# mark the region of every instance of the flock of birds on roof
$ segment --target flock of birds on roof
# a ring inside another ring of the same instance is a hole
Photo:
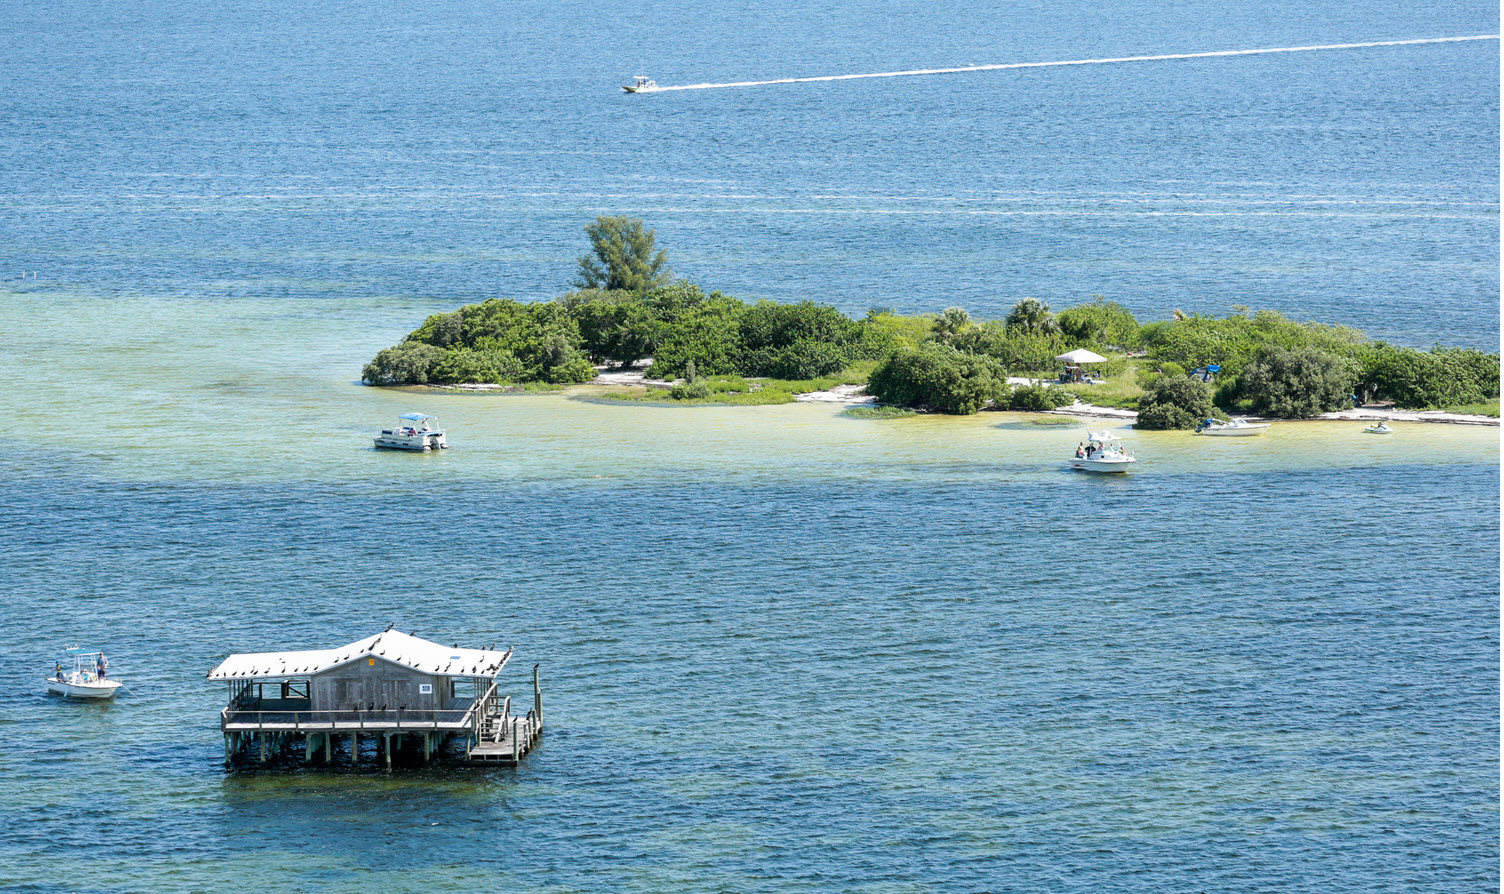
[[[498,669],[503,661],[497,661],[487,665],[473,664],[470,669],[471,674],[483,673]],[[274,670],[270,667],[265,668],[253,668],[240,674],[232,674],[229,676],[257,676],[263,672],[270,673]],[[384,633],[392,631],[395,621],[374,638],[365,651],[371,654]],[[290,669],[286,667],[284,659],[284,666],[280,669],[279,673],[304,673],[315,669],[318,665]],[[435,665],[435,673],[448,673],[453,665],[452,661],[441,670]],[[336,660],[335,664],[341,664],[350,659],[351,655],[345,655]],[[491,652],[495,650],[495,643],[479,651]],[[374,654],[385,657],[387,651],[383,650]],[[400,661],[401,655],[394,655],[392,661]],[[457,641],[452,647],[459,648]]]

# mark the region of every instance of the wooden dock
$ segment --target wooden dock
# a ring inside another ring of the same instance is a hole
[[[523,716],[497,716],[484,728],[482,737],[466,748],[466,763],[516,766],[530,752],[541,736],[542,728],[541,721],[532,711]]]

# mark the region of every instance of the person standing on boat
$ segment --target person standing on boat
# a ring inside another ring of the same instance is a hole
[[[63,676],[62,666],[59,660],[55,664],[54,679],[61,681]]]
[[[107,660],[102,652],[98,654],[96,662],[96,671],[98,680],[103,680],[106,678]]]

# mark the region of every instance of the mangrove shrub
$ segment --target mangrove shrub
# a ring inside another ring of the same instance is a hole
[[[1004,371],[993,358],[963,352],[939,342],[928,342],[916,347],[896,350],[873,371],[868,381],[868,392],[885,404],[929,409],[941,412],[965,415],[973,414],[1003,396],[1007,387]]]
[[[1176,430],[1191,429],[1213,413],[1212,387],[1207,383],[1191,376],[1162,376],[1152,383],[1140,399],[1136,428],[1148,430]]]
[[[1240,392],[1252,402],[1253,411],[1260,415],[1284,418],[1302,418],[1336,410],[1348,404],[1360,370],[1357,361],[1311,347],[1290,350],[1280,347],[1268,347],[1248,364],[1239,377]]]

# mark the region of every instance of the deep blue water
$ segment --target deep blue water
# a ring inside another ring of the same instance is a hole
[[[1223,315],[1240,305],[1356,327],[1399,344],[1498,347],[1498,41],[971,73],[627,96],[617,88],[641,68],[665,85],[1498,33],[1496,4],[1274,3],[1237,11],[1216,3],[1085,3],[1069,9],[998,3],[782,3],[705,13],[699,4],[434,4],[204,4],[143,0],[108,4],[9,4],[11,43],[1,66],[0,275],[50,293],[281,296],[297,301],[416,296],[436,311],[492,296],[547,300],[567,290],[587,244],[581,228],[602,213],[644,217],[682,275],[744,299],[821,300],[858,316],[873,306],[928,313],[956,304],[995,320],[1026,296],[1064,308],[1099,294],[1125,304],[1147,323],[1179,310]]]
[[[1102,294],[1149,320],[1249,306],[1354,327],[1400,344],[1499,347],[1498,42],[1487,41],[626,95],[617,88],[640,71],[668,85],[1498,33],[1498,6],[1479,3],[986,3],[558,4],[62,2],[6,5],[0,83],[0,296],[10,349],[0,356],[0,406],[12,422],[0,463],[0,569],[0,888],[19,891],[785,891],[1472,892],[1498,889],[1499,464],[1477,435],[1403,429],[1388,446],[1292,424],[1250,446],[1147,441],[1143,473],[1110,482],[1060,472],[1050,430],[980,419],[861,422],[817,414],[586,407],[542,398],[437,397],[457,448],[442,457],[374,457],[368,431],[420,396],[356,387],[360,364],[433,313],[493,295],[539,301],[566,291],[596,214],[643,216],[684,276],[736,296],[928,312],[955,305],[998,319],[1022,296],[1065,307]],[[440,640],[515,645],[514,694],[540,662],[548,731],[517,771],[224,773],[216,719],[224,694],[202,677],[226,652],[339,645],[391,624]],[[109,705],[68,705],[39,692],[56,646],[77,637],[105,645],[131,691]]]
[[[1498,469],[1461,466],[1245,475],[1185,475],[1112,482],[1074,478],[1065,487],[787,484],[585,485],[450,486],[432,493],[453,536],[406,537],[407,508],[367,487],[116,486],[68,477],[36,492],[0,552],[14,593],[46,595],[9,605],[10,637],[22,654],[45,649],[50,629],[89,629],[102,609],[133,622],[112,629],[117,667],[130,667],[134,693],[109,706],[65,705],[34,692],[35,667],[8,659],[0,683],[6,738],[0,855],[24,890],[198,890],[254,875],[259,890],[427,890],[473,880],[534,890],[1479,891],[1497,885]],[[546,741],[517,772],[221,774],[214,718],[222,695],[200,679],[236,635],[247,649],[360,636],[364,617],[445,638],[453,630],[493,629],[544,661]],[[1245,494],[1236,525],[1208,518],[1208,494]],[[80,855],[99,825],[113,837],[104,854]],[[1081,519],[1083,499],[1113,525]],[[91,818],[79,828],[61,821],[75,809]]]

